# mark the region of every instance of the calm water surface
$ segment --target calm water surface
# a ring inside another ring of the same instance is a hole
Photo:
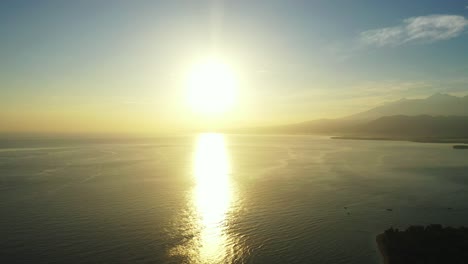
[[[52,140],[4,142],[0,152],[0,263],[360,263],[380,263],[380,258],[375,245],[375,235],[391,226],[403,228],[411,224],[439,223],[452,226],[468,225],[468,151],[452,150],[451,145],[402,142],[333,140],[310,136],[239,136],[216,134],[203,134],[195,136],[173,137],[134,141],[56,141]]]

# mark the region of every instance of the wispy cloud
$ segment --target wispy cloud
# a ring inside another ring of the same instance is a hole
[[[421,43],[432,42],[454,38],[462,34],[468,27],[468,21],[465,17],[457,15],[430,15],[424,16],[412,17],[404,20],[397,26],[382,28],[365,31],[360,33],[360,41],[367,45],[384,46],[396,46],[408,43]]]

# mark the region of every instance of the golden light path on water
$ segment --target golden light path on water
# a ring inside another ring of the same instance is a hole
[[[230,159],[223,134],[207,133],[198,136],[196,150],[194,155],[193,174],[195,178],[196,184],[193,194],[193,202],[197,216],[199,232],[198,243],[195,243],[198,261],[202,263],[219,263],[228,261],[232,253],[230,248],[233,240],[226,231],[227,225],[227,217],[233,205],[234,197],[233,187],[230,177],[231,168],[230,165]]]

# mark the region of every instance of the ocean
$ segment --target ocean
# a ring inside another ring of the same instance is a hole
[[[232,135],[208,133],[204,134],[132,140],[90,139],[71,140],[57,139],[4,140],[0,144],[0,263],[328,263],[380,263],[381,259],[375,243],[375,236],[390,227],[403,228],[416,224],[424,225],[435,223],[454,226],[468,225],[468,151],[452,149],[451,144],[441,144],[388,141],[338,140],[314,136]]]

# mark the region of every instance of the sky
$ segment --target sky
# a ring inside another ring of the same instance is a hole
[[[340,1],[334,0],[279,0],[259,1],[249,0],[223,1],[219,0],[121,1],[90,0],[76,1],[6,0],[0,2],[0,132],[127,133],[160,133],[212,127],[247,127],[292,123],[321,118],[337,118],[368,109],[386,102],[403,98],[422,98],[438,92],[460,95],[468,95],[468,0],[433,1],[373,0]],[[186,81],[195,62],[210,56],[216,56],[229,66],[236,77],[237,91],[234,107],[221,115],[213,116],[200,115],[188,106],[186,98]]]

